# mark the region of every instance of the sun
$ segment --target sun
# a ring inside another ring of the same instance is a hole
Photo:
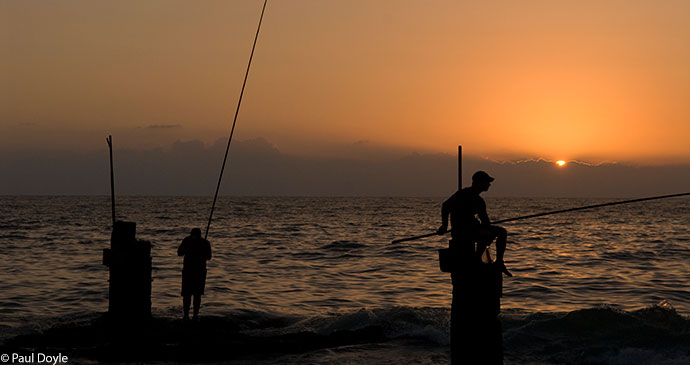
[[[562,160],[558,160],[557,162],[556,160],[556,164],[560,167],[562,167],[566,165],[566,161]]]

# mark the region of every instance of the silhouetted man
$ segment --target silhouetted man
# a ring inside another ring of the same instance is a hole
[[[506,247],[507,237],[507,232],[504,228],[492,225],[486,211],[486,204],[480,194],[488,190],[494,179],[483,171],[477,171],[472,177],[472,186],[458,191],[445,201],[442,206],[442,224],[437,233],[441,235],[447,232],[449,213],[452,226],[451,236],[454,240],[459,239],[462,245],[471,247],[462,247],[463,252],[474,252],[475,259],[479,259],[491,242],[496,238],[496,258],[495,263],[507,276],[512,276],[505,267],[503,259]],[[474,243],[478,244],[475,250]]]
[[[201,237],[201,230],[198,228],[194,228],[189,236],[183,240],[178,249],[178,256],[184,256],[182,276],[182,287],[181,294],[183,298],[183,303],[184,319],[188,320],[191,301],[191,296],[194,295],[194,309],[193,316],[194,320],[198,320],[198,315],[201,301],[201,297],[204,293],[205,283],[207,271],[206,268],[206,261],[211,259],[212,255],[210,243]]]
[[[480,194],[488,190],[493,180],[485,171],[477,171],[472,177],[472,186],[458,191],[445,201],[442,206],[442,224],[438,231],[439,235],[447,232],[449,214],[452,226],[450,247],[454,253],[454,269],[451,275],[453,287],[453,295],[451,309],[451,364],[503,364],[501,325],[497,317],[500,310],[501,273],[512,276],[505,267],[503,260],[506,247],[507,231],[501,227],[492,226],[486,210],[486,205]],[[481,265],[481,256],[494,239],[496,239],[496,261],[491,265]]]

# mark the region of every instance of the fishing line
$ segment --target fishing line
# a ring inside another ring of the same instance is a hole
[[[562,213],[582,210],[599,208],[609,206],[654,200],[677,197],[690,196],[690,192],[682,193],[658,196],[611,202],[593,205],[571,208],[540,213],[517,217],[505,219],[492,222],[492,224],[496,224],[516,221],[526,219],[533,218]],[[439,235],[435,232],[433,233],[425,234],[417,236],[409,237],[392,241],[392,243],[398,243]],[[447,232],[453,232],[451,230]]]
[[[219,191],[228,155],[229,149],[235,129],[237,119],[241,104],[253,57],[259,34],[265,10],[267,2],[267,0],[265,0],[263,6],[251,52],[240,94],[231,130],[225,152],[224,158],[219,176],[217,185],[212,205],[204,238],[207,238]]]
[[[566,209],[547,212],[506,219],[496,221],[491,224],[495,224],[515,221],[519,220],[539,217],[549,215],[562,213],[582,210],[599,208],[609,206],[639,202],[653,200],[677,197],[686,196],[690,195],[690,192],[686,193],[682,193],[651,197],[642,198],[623,201],[612,202],[593,205]]]

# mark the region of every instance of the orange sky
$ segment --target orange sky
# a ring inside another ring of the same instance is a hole
[[[284,152],[309,155],[324,154],[331,147],[365,141],[378,145],[453,153],[460,143],[468,153],[495,159],[531,158],[664,164],[690,161],[690,2],[686,1],[528,1],[492,1],[488,4],[466,1],[269,1],[236,132],[239,139],[265,137]],[[105,147],[104,138],[111,133],[121,146],[164,147],[176,140],[199,139],[208,143],[228,135],[262,1],[136,1],[110,2],[70,1],[50,2],[29,0],[0,2],[0,40],[4,54],[0,59],[0,144],[4,149],[31,148],[89,149]]]

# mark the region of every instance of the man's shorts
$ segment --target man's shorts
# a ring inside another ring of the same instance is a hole
[[[182,287],[181,294],[182,296],[197,295],[202,295],[204,294],[206,275],[206,270],[202,270],[188,271],[183,270],[182,277]]]

